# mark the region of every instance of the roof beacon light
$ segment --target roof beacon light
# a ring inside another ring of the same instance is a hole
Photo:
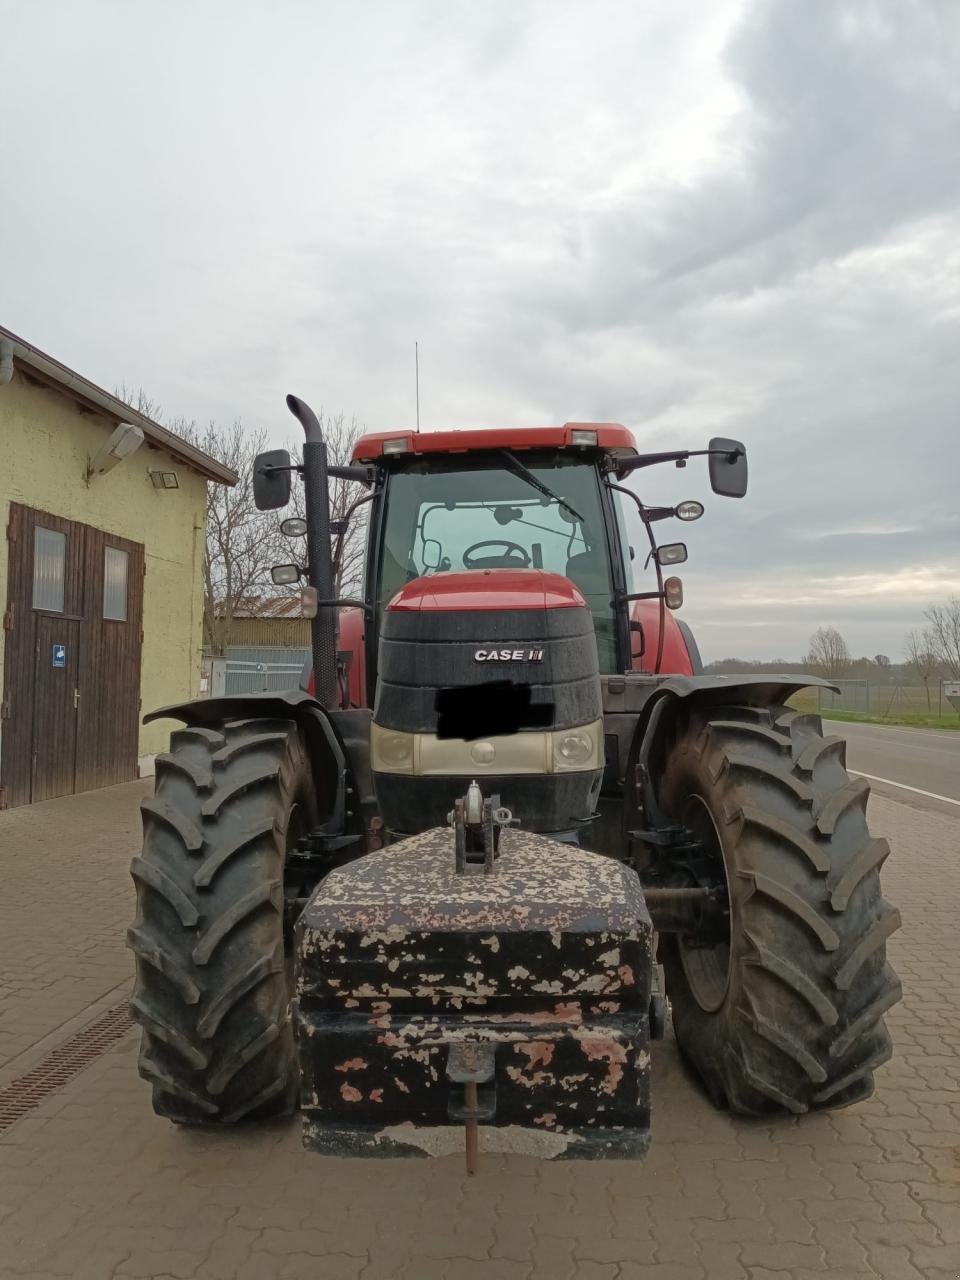
[[[682,581],[679,577],[673,576],[666,579],[663,584],[664,598],[666,606],[672,610],[679,609],[683,603],[683,588]]]
[[[383,455],[394,455],[407,453],[411,451],[411,442],[410,437],[406,436],[383,441],[382,449]]]
[[[570,441],[571,445],[583,447],[596,447],[598,443],[598,436],[596,430],[573,429],[570,433]]]

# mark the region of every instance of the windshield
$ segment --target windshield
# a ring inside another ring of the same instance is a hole
[[[379,597],[381,607],[412,578],[443,572],[487,568],[542,568],[568,577],[579,587],[593,613],[601,672],[617,670],[612,587],[596,467],[580,458],[553,454],[546,462],[542,455],[523,453],[522,465],[557,497],[553,499],[538,491],[503,458],[492,454],[489,459],[416,461],[389,477]]]

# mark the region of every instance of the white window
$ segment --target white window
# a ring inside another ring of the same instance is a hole
[[[117,548],[106,546],[104,552],[103,618],[109,620],[127,621],[127,596],[128,552]]]
[[[34,529],[34,551],[32,607],[36,609],[62,613],[64,609],[64,597],[66,546],[66,537],[64,533],[36,525]]]

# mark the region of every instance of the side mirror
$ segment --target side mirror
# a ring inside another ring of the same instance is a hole
[[[280,509],[288,504],[291,492],[291,461],[289,453],[285,450],[273,450],[258,454],[254,461],[253,476],[254,501],[257,508],[262,511]]]
[[[748,476],[747,459],[745,446],[740,441],[724,438],[712,438],[709,443],[709,475],[713,492],[721,496],[740,498],[746,495]]]
[[[302,575],[302,571],[298,565],[291,563],[279,565],[271,567],[271,579],[275,585],[291,585],[299,581]]]

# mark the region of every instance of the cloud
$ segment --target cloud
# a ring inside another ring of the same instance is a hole
[[[283,0],[267,12],[220,3],[150,7],[52,3],[15,9],[0,52],[2,312],[6,323],[103,384],[141,383],[173,413],[245,420],[286,438],[285,391],[358,415],[374,430],[412,423],[414,340],[420,340],[423,423],[431,427],[601,419],[625,421],[650,448],[698,445],[714,432],[744,439],[750,448],[751,492],[742,504],[712,499],[700,467],[643,473],[643,493],[654,501],[701,496],[708,517],[688,530],[687,613],[707,656],[799,654],[820,622],[841,624],[853,649],[899,651],[901,637],[958,574],[956,431],[960,305],[960,9],[951,1],[688,0],[668,6],[558,3],[314,6]]]

